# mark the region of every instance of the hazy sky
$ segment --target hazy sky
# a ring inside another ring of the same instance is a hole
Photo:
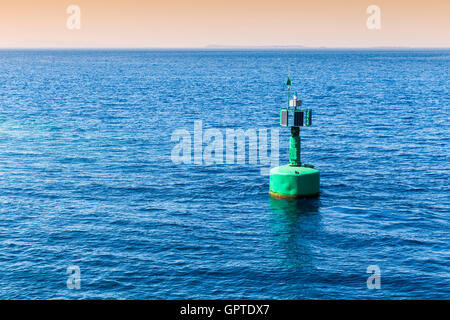
[[[204,47],[210,45],[253,46],[291,46],[300,45],[312,47],[362,47],[385,46],[450,47],[450,0],[244,0],[40,0],[0,0],[0,47],[166,47],[170,48],[185,47]],[[365,24],[369,16],[365,11],[369,5],[378,5],[381,10],[381,30],[369,30]],[[72,4],[81,7],[81,30],[68,30],[66,23],[69,16],[66,12],[67,7]]]

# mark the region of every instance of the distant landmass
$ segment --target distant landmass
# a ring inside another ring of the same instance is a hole
[[[352,49],[374,49],[397,50],[420,49],[426,50],[429,49],[433,50],[440,49],[450,49],[450,48],[446,47],[423,47],[401,46],[385,46],[363,47],[328,47],[324,46],[316,47],[311,47],[300,45],[268,45],[254,46],[232,45],[218,45],[212,44],[214,45],[207,45],[204,49],[238,49],[236,50],[242,49],[262,49],[260,50],[269,49],[273,49],[277,50],[282,49],[293,49],[291,50],[300,49],[332,49],[336,50],[343,49],[341,50]]]
[[[205,47],[208,49],[304,49],[308,48],[308,47],[300,45],[291,46],[285,45],[267,45],[255,46],[225,45],[209,45]]]

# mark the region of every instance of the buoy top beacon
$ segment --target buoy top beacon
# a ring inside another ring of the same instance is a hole
[[[291,97],[290,93],[292,82],[289,77],[286,83],[287,87],[287,106],[280,109],[280,126],[291,127],[291,134],[289,146],[289,164],[270,169],[270,195],[275,198],[290,199],[317,196],[320,191],[320,172],[311,165],[301,163],[301,152],[300,127],[309,127],[312,123],[312,109],[302,109],[302,100],[298,99],[298,95],[296,91]]]

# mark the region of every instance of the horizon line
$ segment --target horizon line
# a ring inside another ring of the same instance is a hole
[[[409,46],[384,46],[362,47],[331,47],[325,46],[313,47],[297,45],[288,46],[280,45],[245,46],[223,45],[209,45],[201,47],[147,47],[141,46],[131,47],[118,47],[114,46],[106,47],[63,47],[53,46],[46,47],[42,46],[30,47],[0,47],[0,50],[212,50],[210,51],[219,50],[377,50],[375,49],[381,50],[385,49],[394,50],[450,50],[450,47],[431,47]]]

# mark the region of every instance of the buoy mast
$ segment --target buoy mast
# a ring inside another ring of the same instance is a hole
[[[289,147],[289,164],[271,169],[270,176],[270,193],[273,197],[282,198],[294,198],[317,195],[319,191],[320,178],[319,171],[311,165],[302,164],[301,159],[301,150],[300,127],[306,127],[312,124],[312,109],[300,109],[302,102],[298,97],[297,92],[291,97],[290,91],[292,82],[289,76],[286,84],[288,88],[288,92],[287,107],[281,108],[280,113],[280,126],[291,126],[291,133]]]
[[[289,164],[292,166],[301,166],[301,150],[300,127],[303,126],[310,126],[312,113],[310,109],[301,110],[296,108],[302,106],[302,100],[298,99],[297,91],[295,92],[291,100],[290,91],[292,83],[289,77],[286,83],[288,87],[288,95],[287,108],[282,108],[280,116],[280,124],[283,126],[291,126],[291,132],[289,154]],[[292,117],[292,122],[289,121],[291,117]]]

